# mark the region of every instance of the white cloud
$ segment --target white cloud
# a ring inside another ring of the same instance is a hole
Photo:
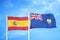
[[[35,13],[39,13],[41,12],[37,9],[34,8],[30,10],[32,11],[30,12]]]
[[[53,3],[48,3],[48,4],[44,6],[40,9],[41,13],[45,13],[46,11],[51,12],[55,12],[55,7],[57,2],[51,2]]]
[[[30,6],[31,6],[31,9],[33,7],[35,8],[31,10],[33,11],[31,12],[41,13],[41,14],[50,9],[52,9],[52,5],[51,5],[45,0],[32,0],[32,2]],[[39,6],[43,5],[41,9],[40,7]],[[36,8],[33,6],[37,6],[38,7],[37,8]],[[38,8],[39,7],[39,9],[36,9]]]
[[[33,13],[39,13],[44,14],[46,11],[54,13],[52,12],[56,12],[55,7],[55,6],[59,5],[55,3],[59,3],[56,1],[49,3],[45,0],[31,0],[30,4],[31,2],[31,4],[28,6],[32,8],[31,11]],[[21,8],[17,10],[14,14],[17,14],[14,16],[28,16],[28,13],[27,8]],[[40,6],[39,9],[35,8],[35,6],[39,6],[42,5],[43,5],[41,9]],[[13,5],[12,3],[11,5]],[[34,7],[34,8],[33,9],[33,7]]]
[[[58,12],[54,12],[54,15],[56,18],[60,16],[60,14]]]
[[[27,33],[27,31],[21,30],[12,30],[7,32],[9,33],[7,34],[14,35],[26,35]]]
[[[30,4],[31,2],[30,6],[33,7],[31,6],[36,6],[47,5],[49,3],[45,0],[31,0]]]
[[[24,16],[28,16],[28,12],[27,8],[21,8],[17,10],[17,14],[19,15],[16,16],[22,16],[20,17]]]
[[[22,31],[17,30],[13,31],[8,31],[8,37],[11,38],[13,37],[14,38],[21,36],[19,37],[26,35],[28,35],[28,32],[26,31]]]
[[[60,0],[56,0],[59,2],[60,2]]]
[[[44,12],[48,9],[47,6],[45,6],[40,9],[41,13],[46,13]]]
[[[11,16],[23,17],[27,17],[28,16],[28,12],[27,8],[21,8],[17,9],[9,13],[8,15]]]
[[[32,0],[31,3],[33,5],[40,5],[41,4],[41,0]]]
[[[44,0],[42,0],[42,4],[45,5],[48,3]]]
[[[32,9],[31,9],[32,12],[41,13],[42,14],[42,13],[45,13],[47,10],[48,12],[53,12],[55,10],[55,6],[57,6],[58,5],[58,2],[57,1],[50,2],[50,3],[45,0],[32,0],[31,4],[30,6]],[[42,8],[39,7],[40,5],[43,5]],[[37,8],[35,8],[34,6],[37,6]],[[39,9],[37,9],[39,7]],[[56,3],[57,3],[57,4]]]

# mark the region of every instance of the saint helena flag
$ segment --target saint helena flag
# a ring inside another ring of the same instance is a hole
[[[37,14],[31,13],[33,14],[30,14],[31,21],[30,28],[55,28],[56,26],[56,22],[54,17],[53,14]]]
[[[28,17],[14,17],[8,16],[8,30],[28,30],[28,24],[29,26],[28,22],[29,24],[28,20]]]

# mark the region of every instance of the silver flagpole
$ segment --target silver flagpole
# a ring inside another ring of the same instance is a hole
[[[30,40],[30,8],[28,8],[28,40]]]
[[[6,40],[8,40],[8,15],[7,17],[8,12],[6,12]]]

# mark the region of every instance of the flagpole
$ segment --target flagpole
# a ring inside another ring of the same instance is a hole
[[[8,25],[7,20],[8,20],[7,16],[8,12],[6,12],[6,40],[8,40]]]
[[[29,23],[28,30],[28,40],[30,40],[30,8],[28,8],[28,23],[29,21],[28,25]]]

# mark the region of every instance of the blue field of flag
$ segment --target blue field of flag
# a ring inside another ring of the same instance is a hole
[[[55,18],[53,14],[31,14],[31,24],[30,28],[56,28],[56,22]]]

